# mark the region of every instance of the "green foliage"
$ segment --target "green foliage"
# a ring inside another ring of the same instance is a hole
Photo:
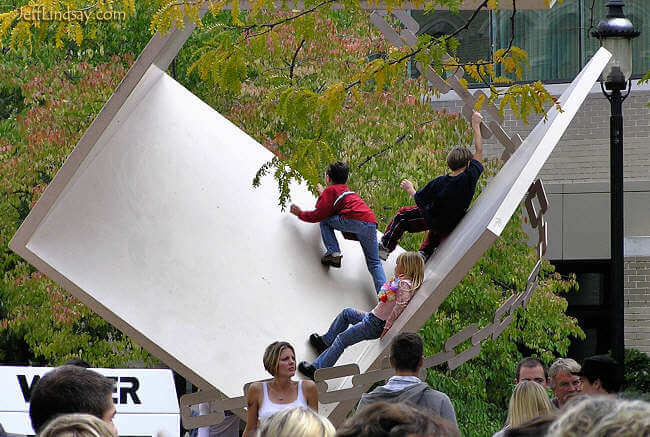
[[[464,65],[465,70],[476,82],[490,83],[490,95],[486,100],[492,103],[497,103],[500,115],[503,116],[504,110],[509,107],[517,117],[527,124],[527,117],[533,113],[542,114],[546,117],[545,111],[546,105],[554,105],[561,110],[556,98],[549,94],[540,81],[528,84],[513,84],[513,80],[510,76],[514,75],[517,80],[521,80],[524,69],[529,67],[528,55],[525,51],[515,46],[511,46],[507,49],[499,49],[494,54],[494,61],[490,62],[481,60],[474,64]],[[475,110],[480,110],[485,101],[482,95],[475,105]],[[499,63],[507,75],[499,75],[495,72]],[[504,92],[497,89],[494,84],[503,85],[509,85],[508,89]],[[453,63],[446,68],[451,69],[454,65]]]
[[[14,86],[10,87],[0,86],[0,120],[7,119],[22,111],[23,107],[24,107],[23,100],[20,88]]]
[[[650,82],[650,70],[645,73],[645,74],[640,80],[639,78],[638,84],[640,85],[648,82],[649,80]]]
[[[157,7],[155,1],[137,2],[135,12],[123,21],[104,21],[83,27],[84,37],[80,45],[73,41],[64,38],[59,45],[48,32],[48,25],[39,26],[38,37],[35,41],[31,50],[17,50],[6,46],[3,50],[3,65],[7,66],[14,65],[21,67],[25,65],[40,65],[45,68],[53,67],[65,63],[74,63],[87,62],[95,65],[101,63],[110,62],[113,56],[130,54],[137,55],[144,47],[151,37],[148,27],[153,13]]]
[[[1,127],[7,133],[0,138],[0,236],[2,251],[0,257],[3,273],[0,283],[0,357],[4,362],[58,364],[73,356],[80,356],[97,366],[118,367],[130,363],[151,364],[151,359],[145,351],[41,274],[36,273],[7,248],[8,242],[80,137],[126,73],[126,69],[132,61],[132,57],[115,58],[111,62],[94,67],[86,63],[70,63],[49,68],[37,65],[24,69],[12,63],[0,65],[0,89],[19,89],[25,106],[22,112],[3,121]]]
[[[34,47],[39,45],[44,41],[53,41],[57,48],[62,48],[67,43],[72,43],[80,48],[85,38],[95,39],[98,30],[108,26],[117,26],[136,14],[135,0],[107,1],[99,0],[89,7],[86,1],[78,0],[51,0],[33,1],[19,0],[10,5],[1,5],[0,9],[4,9],[0,14],[0,48],[7,45],[14,51],[31,53]]]
[[[640,78],[637,84],[640,85],[648,82],[649,80],[650,82],[650,70],[648,70],[641,79]],[[649,101],[648,106],[650,106],[650,102]]]
[[[633,397],[643,397],[650,402],[650,357],[646,354],[636,349],[625,349],[625,381],[624,385],[626,394],[629,394]]]
[[[10,308],[2,322],[0,329],[23,338],[39,361],[53,365],[59,365],[73,357],[80,357],[98,367],[120,367],[129,363],[152,364],[148,353],[69,295],[62,289],[39,273],[30,273],[30,269],[25,263],[14,269],[15,279],[7,276],[2,282],[2,300]]]

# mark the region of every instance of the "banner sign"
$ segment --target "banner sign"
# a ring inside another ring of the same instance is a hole
[[[112,398],[116,409],[115,424],[121,437],[134,436],[155,436],[161,432],[170,437],[178,435],[180,428],[179,408],[172,373],[169,369],[101,369],[91,369],[115,381]],[[7,433],[34,435],[29,416],[29,402],[33,388],[40,378],[54,368],[46,367],[0,366],[0,423]]]

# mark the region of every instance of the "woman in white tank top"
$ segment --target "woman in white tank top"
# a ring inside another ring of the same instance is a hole
[[[256,382],[250,385],[247,393],[248,417],[244,437],[253,437],[260,422],[275,413],[284,409],[299,406],[309,407],[317,412],[318,406],[318,392],[315,384],[312,380],[294,381],[290,379],[295,375],[296,367],[295,353],[293,347],[288,342],[274,342],[266,348],[263,360],[265,369],[273,376],[273,380],[262,382]]]

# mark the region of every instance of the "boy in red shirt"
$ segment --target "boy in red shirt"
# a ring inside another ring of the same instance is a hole
[[[316,185],[319,195],[314,211],[303,211],[293,203],[290,207],[290,212],[302,220],[313,223],[320,222],[321,235],[327,252],[320,258],[323,264],[338,268],[341,264],[342,257],[337,239],[334,232],[335,229],[343,232],[345,238],[358,240],[362,247],[369,272],[372,276],[376,291],[379,291],[386,280],[384,271],[379,258],[377,236],[377,220],[373,212],[363,200],[346,185],[349,173],[349,166],[341,161],[329,164],[325,177],[327,188],[323,189],[321,184]]]

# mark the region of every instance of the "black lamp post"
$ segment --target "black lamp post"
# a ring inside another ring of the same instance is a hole
[[[629,94],[631,86],[632,60],[631,39],[637,37],[640,32],[636,31],[630,21],[624,16],[623,9],[624,4],[622,0],[610,0],[606,5],[609,10],[605,20],[600,21],[592,35],[598,38],[602,46],[612,53],[612,57],[602,74],[601,88],[611,105],[610,128],[610,157],[611,237],[611,279],[610,291],[613,296],[614,309],[612,355],[623,367],[624,363],[624,202],[623,169],[623,127],[622,102]],[[621,93],[627,88],[626,95]]]

